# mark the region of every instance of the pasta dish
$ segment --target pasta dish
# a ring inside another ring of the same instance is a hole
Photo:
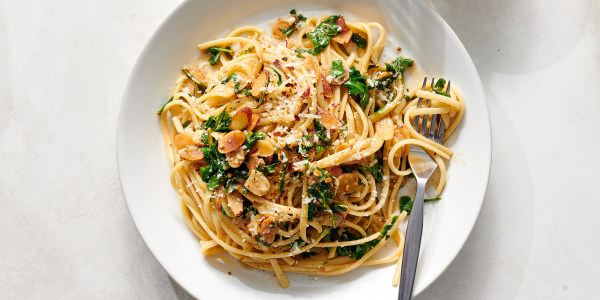
[[[416,62],[400,55],[401,49],[392,48],[396,56],[383,62],[385,30],[379,23],[344,20],[343,16],[306,17],[292,10],[289,16],[276,19],[268,31],[252,25],[239,27],[222,38],[199,44],[199,55],[195,60],[182,68],[168,100],[158,112],[167,155],[172,166],[171,183],[181,199],[182,212],[186,223],[199,240],[203,255],[227,253],[253,268],[273,271],[282,287],[290,286],[285,272],[320,275],[339,275],[361,266],[400,264],[404,239],[400,224],[410,212],[412,205],[410,196],[401,194],[401,188],[414,183],[407,157],[411,145],[419,145],[432,155],[438,166],[430,187],[438,196],[444,188],[447,164],[453,151],[420,135],[411,124],[417,115],[440,114],[445,131],[444,142],[454,133],[464,114],[464,100],[458,88],[449,88],[446,79],[428,80],[418,73]],[[399,267],[391,283],[398,284]],[[414,84],[409,84],[408,77],[415,77]],[[418,99],[422,99],[423,106],[417,107]]]

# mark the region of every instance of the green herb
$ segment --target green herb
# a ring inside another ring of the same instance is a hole
[[[381,182],[383,179],[383,173],[378,159],[376,159],[374,164],[372,166],[368,167],[361,166],[359,169],[364,172],[369,173],[373,176],[376,182]]]
[[[348,210],[348,208],[344,206],[340,205],[336,205],[331,207],[332,211],[334,214],[337,213],[344,212]]]
[[[243,211],[241,215],[239,216],[242,218],[246,218],[247,216],[258,215],[258,211],[257,211],[249,200],[244,198],[243,205]]]
[[[285,153],[283,153],[284,159],[285,157],[285,162],[283,163],[281,172],[280,176],[280,180],[278,186],[278,190],[281,195],[283,192],[284,183],[285,175],[288,167],[289,161],[288,163],[287,157]]]
[[[367,45],[367,43],[366,39],[362,38],[359,34],[353,33],[351,37],[351,41],[353,42],[359,47],[363,49],[365,49]]]
[[[199,169],[202,180],[207,183],[207,189],[211,191],[224,182],[225,190],[228,193],[232,193],[238,185],[238,178],[243,178],[247,177],[248,171],[244,164],[240,168],[232,169],[226,160],[226,156],[217,151],[217,143],[214,143],[208,147],[203,147],[201,148],[204,155],[204,160],[209,164]]]
[[[245,96],[249,96],[253,95],[251,93],[251,91],[250,91],[246,88],[242,89],[240,92],[239,90],[239,94],[241,94]]]
[[[157,112],[158,115],[161,115],[164,109],[168,103],[172,102],[174,98],[172,97],[174,96],[170,97]]]
[[[388,232],[393,226],[397,220],[398,216],[394,216],[391,223],[384,226],[380,231],[381,236],[373,240],[362,244],[350,246],[340,247],[336,249],[337,254],[340,255],[347,256],[358,261],[382,240],[389,238]],[[347,236],[349,236],[349,240],[355,240],[360,238],[358,237],[347,233]]]
[[[191,124],[192,123],[189,119],[188,121],[186,121],[182,123],[182,127],[185,128]]]
[[[374,82],[374,87],[378,89],[383,90],[387,89],[396,78],[401,77],[407,68],[413,64],[413,60],[400,57],[396,58],[391,64],[386,64],[386,70],[392,74],[380,79],[376,79]]]
[[[321,203],[321,208],[330,213],[332,221],[332,225],[335,229],[336,223],[334,214],[329,205],[333,198],[335,194],[334,187],[334,179],[332,175],[327,171],[317,168],[319,174],[316,179],[316,182],[308,186],[307,191],[309,195]],[[329,184],[325,179],[329,178]]]
[[[409,196],[402,196],[400,200],[400,210],[402,211],[406,211],[408,216],[409,215],[410,215],[413,205],[413,202]]]
[[[327,147],[322,145],[317,145],[316,144],[315,149],[317,151],[317,155],[318,154],[327,149]]]
[[[433,90],[435,93],[449,97],[449,94],[446,93],[442,91],[446,83],[446,80],[443,78],[439,78],[436,82],[434,86]]]
[[[211,59],[210,57],[209,62],[211,65],[215,65],[220,59],[220,52],[231,53],[233,52],[230,49],[217,47],[211,47],[206,50],[210,53],[211,53]]]
[[[431,202],[441,200],[441,197],[434,197],[436,198],[432,198],[424,199],[424,202]]]
[[[206,129],[204,130],[211,128],[214,130],[212,131],[221,132],[225,132],[230,131],[229,126],[231,122],[232,117],[231,116],[228,112],[224,111],[222,111],[219,115],[215,116],[211,116],[207,121],[201,128],[202,129]]]
[[[260,172],[266,175],[269,175],[274,173],[276,169],[277,165],[277,163],[274,163],[270,165],[263,165],[263,163],[259,163],[257,167],[256,166],[256,171]]]
[[[187,68],[181,68],[182,71],[185,75],[188,78],[196,84],[198,88],[201,92],[204,92],[206,89],[207,88],[205,84],[201,82],[191,74]]]
[[[243,187],[242,190],[242,194],[245,195],[250,191],[245,187]]]
[[[203,144],[209,144],[209,137],[207,132],[203,132],[205,133],[202,133],[200,139]]]
[[[278,78],[278,83],[277,81],[278,86],[282,84],[282,77],[280,73],[274,68],[271,67],[272,70],[277,74]]]
[[[316,117],[313,121],[314,129],[316,134],[319,138],[321,140],[327,145],[329,145],[331,143],[331,139],[327,136],[327,128],[324,127]]]
[[[248,149],[257,141],[262,139],[266,137],[266,135],[262,133],[251,131],[253,132],[246,132],[246,139],[245,144]]]
[[[303,14],[298,15],[295,9],[292,9],[290,12],[291,15],[296,15],[300,21],[305,21],[308,19],[302,15]]]
[[[228,77],[221,81],[221,84],[225,84],[231,80],[235,81],[234,82],[234,93],[236,94],[241,93],[244,91],[239,89],[242,87],[240,85],[239,78],[236,73],[233,73],[228,76]],[[245,92],[252,94],[245,88],[243,89],[247,91]]]
[[[349,80],[344,83],[343,86],[349,88],[349,94],[356,95],[360,105],[363,110],[365,110],[369,101],[369,88],[367,84],[366,77],[364,76],[357,70],[353,66],[350,69],[350,75]]]
[[[266,243],[261,237],[257,235],[255,238],[255,239],[257,242],[262,244],[266,246],[270,246],[271,245],[270,243]]]
[[[307,33],[307,37],[311,39],[314,46],[314,48],[311,52],[311,54],[316,55],[322,52],[329,44],[331,38],[339,34],[340,28],[335,23],[340,16],[335,15],[329,17],[319,24],[314,32]]]
[[[297,49],[293,51],[295,52],[297,57],[303,60],[304,59],[304,55],[303,57],[302,53],[309,53],[310,55],[311,51],[310,49]]]
[[[331,68],[330,75],[335,78],[341,78],[345,76],[345,72],[342,61],[340,60],[336,60],[332,62],[332,66]]]

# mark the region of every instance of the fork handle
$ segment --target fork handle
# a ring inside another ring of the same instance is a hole
[[[411,300],[414,281],[415,277],[423,228],[423,215],[424,195],[425,187],[427,180],[423,180],[417,179],[417,186],[416,193],[407,229],[402,260],[398,299],[401,300]]]

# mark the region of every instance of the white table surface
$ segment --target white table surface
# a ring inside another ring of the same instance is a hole
[[[152,32],[180,0],[89,1],[0,1],[0,299],[40,298],[69,299],[79,298],[190,299],[189,295],[170,279],[148,250],[138,234],[127,211],[119,185],[115,155],[115,133],[122,92],[134,61]],[[594,0],[565,1],[559,6],[544,0],[466,0],[460,1],[426,0],[454,29],[473,59],[481,77],[488,101],[493,131],[493,162],[487,195],[475,228],[455,262],[417,299],[596,299],[600,293],[600,132],[600,3]]]

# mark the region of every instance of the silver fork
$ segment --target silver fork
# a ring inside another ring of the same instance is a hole
[[[415,145],[411,145],[408,159],[412,170],[417,182],[417,187],[407,230],[402,260],[398,299],[403,300],[411,299],[419,253],[423,227],[423,214],[424,194],[426,183],[437,167],[437,163],[419,146]],[[441,144],[443,140],[444,132],[444,123],[440,114],[432,115],[431,123],[428,125],[428,115],[424,115],[421,123],[419,115],[415,116],[413,123],[415,130],[425,137]],[[419,97],[417,107],[422,107],[424,99]],[[431,90],[433,91],[435,81],[432,77],[431,86]],[[427,78],[425,77],[422,88],[425,89],[427,82]],[[450,82],[448,82],[446,93],[450,92]],[[432,102],[425,100],[425,105],[430,106]]]

